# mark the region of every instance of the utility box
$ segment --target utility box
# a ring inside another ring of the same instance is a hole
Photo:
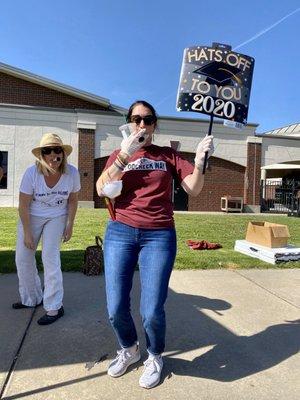
[[[287,246],[287,241],[290,236],[288,228],[286,225],[277,224],[266,222],[259,222],[253,221],[248,223],[246,238],[247,241],[253,243],[263,246],[273,248],[282,248]]]
[[[242,212],[243,208],[243,197],[238,197],[225,196],[221,197],[221,210],[227,212]]]

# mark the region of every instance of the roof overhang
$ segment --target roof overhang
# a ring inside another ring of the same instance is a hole
[[[292,124],[282,127],[271,130],[272,131],[263,132],[262,135],[274,136],[295,137],[293,136],[300,137],[300,123],[294,123],[296,124]]]
[[[257,134],[254,136],[260,137],[264,139],[282,139],[295,140],[299,140],[300,138],[300,134],[289,135],[269,134]]]
[[[261,167],[262,170],[287,170],[294,169],[300,170],[300,165],[298,164],[272,164],[274,165],[270,165]]]
[[[109,99],[98,96],[75,88],[40,76],[26,71],[21,69],[16,68],[0,62],[0,72],[34,83],[75,97],[80,98],[93,103],[98,104],[108,109],[111,105]],[[114,106],[113,109],[119,108],[121,111],[121,107]]]

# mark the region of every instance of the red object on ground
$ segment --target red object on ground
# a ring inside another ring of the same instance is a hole
[[[204,240],[198,241],[200,240],[187,240],[187,244],[191,249],[196,250],[208,250],[212,249],[212,250],[220,248],[222,248],[222,245],[218,243],[211,243]]]

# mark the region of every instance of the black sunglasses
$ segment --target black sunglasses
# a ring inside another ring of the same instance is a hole
[[[55,147],[45,147],[41,149],[41,150],[42,155],[50,155],[52,151],[56,154],[59,154],[63,152],[63,148],[61,147],[57,147],[57,146]]]
[[[144,117],[142,117],[139,115],[132,115],[129,119],[128,123],[129,122],[132,122],[137,124],[138,125],[142,122],[140,121],[144,121],[144,124],[149,126],[155,123],[157,119],[156,118],[156,117],[152,115],[148,115]]]

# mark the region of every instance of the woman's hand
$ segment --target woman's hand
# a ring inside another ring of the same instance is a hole
[[[208,152],[208,158],[212,155],[214,150],[213,141],[213,136],[207,135],[198,145],[196,150],[195,163],[195,167],[193,173],[185,177],[181,184],[183,188],[189,195],[193,196],[197,196],[201,191],[203,187],[204,183],[204,176],[205,176],[202,172],[203,167],[205,158],[205,153]]]
[[[121,151],[127,155],[129,156],[133,155],[136,151],[143,147],[144,144],[148,137],[147,133],[145,135],[146,129],[140,129],[140,130],[133,133],[129,136],[128,137],[123,139],[121,143]]]
[[[35,246],[32,234],[30,233],[32,232],[24,232],[24,243],[27,248],[33,250],[35,250]]]
[[[73,225],[69,224],[68,223],[64,231],[63,236],[63,242],[67,242],[71,239],[73,232]]]
[[[80,192],[71,192],[68,199],[68,218],[62,239],[64,243],[65,242],[69,241],[72,236],[75,217],[77,211],[78,203],[78,193]]]
[[[23,228],[24,236],[24,243],[27,248],[31,250],[35,250],[35,245],[32,234],[31,227],[29,210],[32,199],[33,196],[20,192],[19,195],[19,213]]]
[[[199,169],[201,170],[203,168],[205,156],[205,153],[208,152],[208,158],[213,154],[214,150],[213,140],[213,136],[209,135],[210,136],[206,135],[204,139],[198,144],[196,151],[195,162],[195,166]]]

